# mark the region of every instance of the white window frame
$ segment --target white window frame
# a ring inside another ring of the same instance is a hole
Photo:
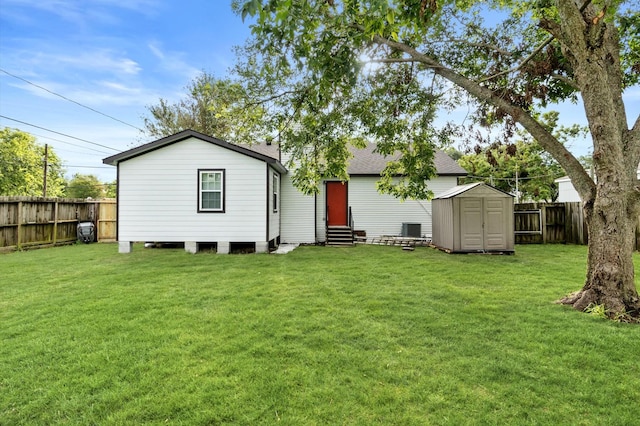
[[[198,169],[198,212],[203,213],[225,213],[225,169]],[[219,190],[206,190],[202,189],[203,174],[219,174],[221,178],[221,186]],[[203,208],[203,194],[206,193],[216,193],[216,192],[220,193],[220,208]]]
[[[279,194],[280,184],[280,178],[278,174],[274,172],[273,174],[272,183],[273,186],[272,191],[273,213],[277,213],[279,210],[279,206],[280,198]]]

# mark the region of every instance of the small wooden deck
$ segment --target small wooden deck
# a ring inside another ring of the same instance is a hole
[[[356,243],[363,243],[377,245],[399,246],[403,247],[410,247],[412,248],[417,246],[424,247],[430,246],[431,242],[430,238],[401,237],[401,236],[382,236],[369,239],[356,237]]]

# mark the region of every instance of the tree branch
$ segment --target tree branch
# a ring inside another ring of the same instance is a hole
[[[421,62],[413,58],[374,58],[366,61],[363,61],[363,63],[412,63]]]
[[[484,78],[479,81],[481,83],[498,77],[504,75],[509,74],[513,72],[519,71],[521,69],[541,51],[545,47],[552,42],[556,38],[553,36],[551,36],[547,39],[519,64],[515,67],[495,74],[491,76]]]
[[[550,77],[556,80],[558,80],[569,86],[573,88],[577,91],[581,90],[580,89],[575,81],[567,77],[557,74],[553,73],[549,75],[551,76]]]
[[[640,162],[640,115],[638,115],[633,126],[627,133],[625,142],[629,148],[630,152],[629,154],[633,163],[633,165],[637,167]]]
[[[468,40],[460,39],[446,39],[439,43],[461,43],[471,47],[481,48],[485,48],[491,50],[500,54],[504,56],[509,56],[509,57],[513,56],[513,53],[504,49],[502,49],[494,45],[488,43],[470,42]]]
[[[470,94],[478,99],[489,103],[509,114],[515,122],[520,124],[539,142],[541,146],[555,158],[571,178],[582,199],[586,202],[593,199],[595,192],[595,184],[583,167],[568,149],[543,126],[526,111],[521,108],[512,104],[505,99],[479,83],[459,74],[430,57],[405,44],[388,39],[374,34],[373,41],[403,52],[429,68],[433,69],[435,73],[465,90]]]
[[[640,116],[639,114],[631,130],[632,134],[636,135],[635,136],[635,137],[640,138]]]
[[[520,63],[515,67],[498,73],[480,80],[480,83],[520,70],[549,44],[556,38],[556,31],[561,30],[554,22],[546,21],[543,26],[552,35],[548,38]],[[581,14],[588,6],[591,2],[591,0],[586,0],[580,8],[579,10]],[[566,79],[561,80],[575,88],[575,83],[572,82]]]
[[[288,91],[284,91],[263,99],[259,99],[254,102],[249,102],[245,105],[250,106],[254,106],[261,105],[286,96],[294,94],[304,93],[304,91],[302,90],[290,90]]]

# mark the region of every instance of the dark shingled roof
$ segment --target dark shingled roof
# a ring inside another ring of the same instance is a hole
[[[256,152],[263,155],[279,160],[279,149],[277,144],[271,144],[267,145],[265,142],[260,144],[244,145],[240,145]]]
[[[350,161],[348,172],[351,175],[379,175],[385,167],[388,161],[397,160],[401,154],[396,154],[392,156],[384,156],[374,151],[376,146],[375,144],[369,144],[366,148],[362,149],[351,148],[350,151],[354,156]],[[454,160],[445,153],[436,149],[434,161],[438,175],[461,176],[466,176],[468,173]]]
[[[135,157],[191,137],[195,137],[213,144],[227,148],[272,164],[281,171],[286,171],[280,162],[278,144],[268,145],[264,143],[250,145],[236,145],[190,130],[186,130],[179,133],[120,153],[104,159],[105,164],[115,165],[119,162]],[[348,174],[353,175],[379,175],[385,167],[387,162],[398,158],[400,154],[385,157],[374,151],[376,144],[369,144],[366,148],[362,149],[351,147],[350,150],[353,156],[348,167]],[[467,172],[445,153],[436,149],[435,156],[435,164],[438,175],[445,176],[466,176]]]
[[[287,173],[286,168],[278,161],[277,148],[275,150],[276,156],[261,153],[258,149],[250,149],[246,146],[237,145],[212,137],[200,133],[192,130],[185,130],[175,134],[134,148],[103,159],[103,164],[117,165],[119,162],[127,160],[184,140],[193,137],[201,140],[239,153],[265,162],[270,164],[282,173]]]
[[[376,145],[372,143],[362,150],[354,147],[350,147],[350,151],[354,157],[349,160],[348,171],[349,175],[372,175],[379,176],[382,171],[386,166],[387,162],[398,159],[400,154],[385,157],[379,153],[374,152]],[[434,161],[438,175],[445,176],[466,176],[468,173],[454,160],[445,153],[436,149]],[[264,144],[253,144],[248,148],[264,155],[278,159],[278,148],[277,144],[268,145]]]

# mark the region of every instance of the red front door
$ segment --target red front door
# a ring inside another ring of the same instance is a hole
[[[347,226],[348,217],[347,196],[347,183],[343,182],[326,182],[326,187],[327,195],[326,199],[327,205],[327,226]]]

